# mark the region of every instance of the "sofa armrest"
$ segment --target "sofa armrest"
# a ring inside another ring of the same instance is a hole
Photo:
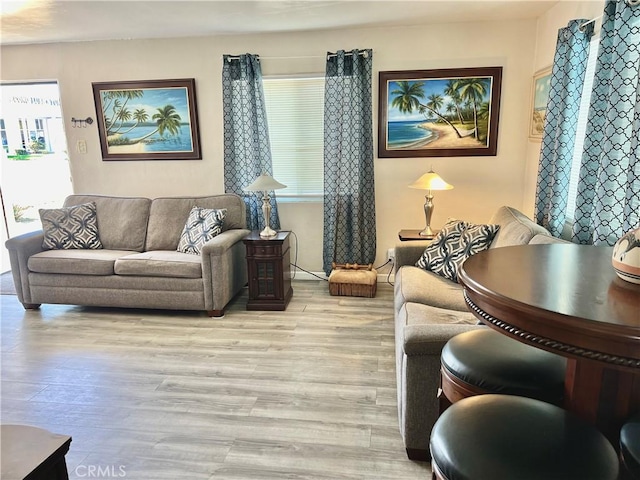
[[[397,243],[395,247],[395,252],[394,275],[401,266],[408,265],[415,265],[415,264],[431,241],[429,240],[418,240],[416,241],[408,241]]]
[[[241,240],[251,232],[246,229],[232,229],[223,232],[212,239],[203,246],[201,255],[204,286],[205,304],[207,310],[221,312],[229,301],[247,282],[246,248]]]
[[[419,324],[415,325],[409,325],[404,327],[404,334],[403,349],[406,356],[425,355],[431,355],[439,357],[444,346],[451,338],[461,333],[483,327],[479,325],[459,324]]]
[[[28,276],[28,263],[29,257],[44,250],[42,246],[44,235],[43,231],[35,231],[8,239],[5,243],[6,248],[8,249],[12,274],[17,295],[21,303],[25,304],[29,304],[33,303],[31,299]]]

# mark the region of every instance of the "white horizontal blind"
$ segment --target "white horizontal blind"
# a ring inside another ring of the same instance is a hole
[[[288,187],[277,192],[278,197],[306,197],[323,195],[323,152],[324,144],[323,127],[324,105],[324,77],[315,76],[313,77],[265,77],[263,83],[273,163],[273,177]]]
[[[578,121],[573,155],[568,198],[566,213],[567,221],[571,224],[566,227],[572,227],[575,211],[577,191],[584,141],[587,134],[586,130],[590,103],[597,57],[599,46],[599,36],[594,35],[594,38],[590,42],[588,62],[586,67],[585,76],[578,117]]]

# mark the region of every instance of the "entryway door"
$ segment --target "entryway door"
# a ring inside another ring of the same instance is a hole
[[[61,206],[65,197],[73,192],[69,164],[68,151],[60,102],[58,82],[40,82],[36,83],[0,83],[0,122],[1,156],[0,197],[2,201],[3,223],[0,233],[2,255],[1,272],[10,270],[8,252],[4,244],[7,238],[41,229],[38,209],[43,208],[55,208]]]

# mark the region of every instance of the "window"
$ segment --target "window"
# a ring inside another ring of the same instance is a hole
[[[277,192],[279,200],[287,197],[297,200],[314,199],[323,195],[323,151],[324,147],[323,128],[324,106],[324,76],[307,76],[305,77],[268,77],[263,79],[263,83],[273,163],[273,177],[288,187]]]
[[[576,202],[577,191],[584,140],[587,133],[586,130],[591,95],[599,46],[599,35],[595,35],[590,43],[589,54],[582,93],[577,126],[569,188],[568,201],[566,210],[567,222],[570,225],[565,225],[565,231],[572,228],[574,217]]]

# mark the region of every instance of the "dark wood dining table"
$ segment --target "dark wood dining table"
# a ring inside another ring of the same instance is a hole
[[[458,280],[464,287],[465,300],[476,317],[490,327],[521,342],[567,357],[564,407],[596,426],[618,447],[620,426],[634,413],[640,411],[640,285],[628,283],[617,276],[611,264],[612,248],[571,244],[540,244],[497,248],[484,251],[472,256],[462,265]]]

